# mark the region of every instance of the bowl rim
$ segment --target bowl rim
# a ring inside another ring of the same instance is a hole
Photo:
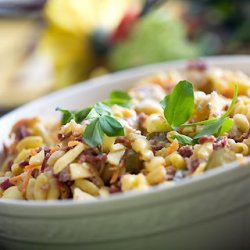
[[[122,193],[116,193],[106,197],[99,197],[95,200],[75,201],[73,199],[63,200],[41,201],[39,200],[35,201],[3,199],[0,198],[0,206],[4,205],[8,205],[12,207],[48,207],[55,208],[64,206],[68,207],[85,205],[84,206],[116,202],[114,201],[128,200],[132,198],[142,198],[151,194],[152,195],[164,191],[172,191],[176,189],[182,189],[182,188],[197,184],[205,180],[209,180],[214,177],[218,177],[226,173],[229,173],[242,166],[250,165],[250,157],[247,157],[245,161],[241,163],[235,162],[229,163],[222,166],[203,173],[203,174],[195,176],[190,176],[186,177],[180,181],[176,182],[172,185],[168,185],[165,183],[152,187],[145,191],[136,191],[138,190]],[[185,66],[189,60],[175,60],[155,64],[151,64],[137,67],[109,74],[85,81],[79,83],[75,85],[54,92],[34,100],[23,105],[6,114],[0,118],[0,123],[4,120],[6,120],[13,115],[20,112],[30,106],[69,92],[73,93],[79,89],[87,89],[90,87],[97,87],[104,84],[107,80],[117,81],[125,76],[129,79],[128,75],[133,75],[135,74],[139,76],[148,70],[154,72],[161,71],[165,69]],[[214,61],[218,63],[222,63],[229,60],[233,63],[234,61],[245,60],[250,63],[250,55],[224,55],[222,56],[209,56],[196,58],[192,60],[202,60],[210,64]]]

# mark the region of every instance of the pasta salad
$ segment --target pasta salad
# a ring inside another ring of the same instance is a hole
[[[243,162],[250,153],[250,77],[239,71],[233,71],[211,67],[200,61],[190,62],[184,71],[171,70],[143,79],[126,92],[118,91],[113,91],[107,99],[81,110],[69,110],[59,107],[55,110],[62,113],[62,120],[55,123],[44,121],[37,117],[21,119],[13,125],[10,135],[10,143],[4,144],[1,158],[0,177],[0,198],[9,199],[32,200],[60,200],[64,199],[85,200],[92,200],[115,193],[137,190],[147,190],[151,187],[161,184],[173,185],[187,176],[194,176],[234,161]]]

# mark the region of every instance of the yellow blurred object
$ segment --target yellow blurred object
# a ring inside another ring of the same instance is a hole
[[[1,19],[0,24],[0,34],[2,39],[0,39],[0,73],[1,77],[0,86],[0,106],[2,109],[11,108],[38,97],[49,92],[53,86],[52,75],[53,77],[53,69],[49,59],[45,56],[39,55],[33,47],[36,43],[41,28],[39,24],[36,20],[23,18],[7,18],[5,19]]]
[[[91,44],[91,36],[97,29],[103,29],[108,32],[116,26],[133,1],[127,0],[48,0],[44,10],[44,15],[47,26],[42,26],[43,22],[40,18],[32,18],[28,16],[17,18],[12,17],[0,20],[0,32],[1,36],[0,45],[0,58],[4,58],[0,61],[0,73],[1,77],[0,88],[0,108],[5,109],[14,107],[36,98],[53,90],[76,83],[95,75],[100,75],[105,73],[105,69],[94,70],[99,65]]]
[[[113,29],[118,23],[132,1],[133,0],[49,0],[46,6],[45,11],[45,16],[49,22],[53,24],[59,28],[63,30],[74,34],[81,37],[85,35],[89,35],[92,31],[98,27],[108,29]]]
[[[76,36],[56,28],[50,25],[44,32],[41,39],[38,50],[42,54],[48,56],[51,60],[54,67],[54,88],[64,87],[70,84],[75,83],[87,78],[91,69],[93,68],[95,61],[94,55],[91,49],[88,37],[84,36],[80,39]]]
[[[70,84],[75,83],[88,78],[90,74],[97,64],[94,52],[90,43],[90,35],[97,29],[112,30],[118,23],[127,9],[131,2],[131,0],[62,0],[49,0],[45,8],[44,13],[48,23],[48,27],[44,32],[39,47],[40,52],[51,58],[52,63],[54,66],[55,82],[54,86],[57,88],[64,87]]]

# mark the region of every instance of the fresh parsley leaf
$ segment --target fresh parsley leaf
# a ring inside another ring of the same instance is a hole
[[[189,119],[193,112],[194,108],[194,92],[192,84],[190,82],[183,80],[185,81],[180,81],[169,95],[165,97],[161,104],[164,108],[164,115],[170,126],[174,127],[179,126],[186,122]]]
[[[124,135],[124,131],[123,127],[114,117],[105,115],[100,117],[100,124],[102,129],[106,135],[111,137],[114,136],[122,136]]]
[[[217,121],[216,121],[212,123],[208,124],[203,127],[202,131],[195,136],[194,139],[198,139],[206,135],[213,135],[217,134],[220,129],[225,121],[230,118],[225,117],[227,118],[218,119]]]
[[[180,134],[177,134],[172,136],[173,139],[177,139],[180,144],[183,145],[188,145],[186,144],[190,145],[194,145],[195,144],[195,140],[194,140],[190,137]]]
[[[215,135],[219,136],[226,132],[230,131],[233,126],[233,124],[234,124],[232,119],[229,118],[225,120],[221,126],[217,134]]]
[[[91,107],[88,107],[88,108],[75,112],[75,115],[74,113],[76,123],[81,123],[85,118],[86,120],[86,118],[89,114],[91,110]]]
[[[64,125],[71,121],[73,119],[75,119],[75,112],[73,111],[71,111],[58,107],[57,106],[56,111],[61,111],[63,115],[62,116],[61,120],[61,124]]]
[[[132,99],[128,94],[127,92],[119,91],[115,91],[111,92],[111,93],[109,97],[111,99],[122,99],[128,101],[130,101]]]
[[[99,117],[97,118],[95,118],[86,128],[83,134],[83,137],[86,143],[91,146],[94,147],[99,146],[102,142],[102,138],[103,140],[104,133],[101,127]]]
[[[94,107],[95,111],[100,115],[110,115],[112,113],[112,109],[108,106],[101,102],[99,102],[95,104]]]
[[[88,114],[85,119],[90,121],[98,117],[99,117],[99,115],[96,111],[95,108],[92,108]]]
[[[110,94],[109,99],[108,99],[102,102],[105,104],[109,106],[115,105],[116,104],[120,106],[127,107],[131,107],[132,103],[131,104],[132,99],[126,92],[120,91],[114,91]]]
[[[57,107],[56,110],[56,111],[60,111],[64,114],[63,115],[61,119],[61,124],[64,125],[71,121],[72,119],[76,121],[78,123],[80,123],[87,117],[91,110],[91,107],[89,107],[85,109],[77,111],[72,111],[65,109]]]

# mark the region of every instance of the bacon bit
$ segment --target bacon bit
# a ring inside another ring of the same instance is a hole
[[[74,148],[74,146],[70,147],[68,146],[66,146],[61,149],[66,152],[67,152],[72,149]]]
[[[63,134],[58,134],[57,139],[60,141],[66,140],[65,139],[70,137],[72,134],[72,132],[69,132],[69,133],[65,135]]]
[[[190,158],[185,158],[188,170],[192,173],[197,169],[200,163],[200,160],[198,158],[192,157]]]
[[[229,107],[229,104],[226,104],[223,108],[224,111],[227,111]]]
[[[1,183],[0,184],[0,188],[4,191],[10,187],[14,185],[9,181],[11,180],[7,179]]]
[[[167,149],[166,152],[167,155],[169,155],[174,152],[178,150],[179,146],[178,140],[176,139],[173,140],[173,141]]]
[[[7,164],[7,170],[10,171],[11,171],[11,168],[13,164],[13,160],[10,160]]]
[[[186,157],[191,157],[193,154],[193,147],[189,145],[185,145],[178,149],[178,153],[179,152],[181,156]]]
[[[239,142],[243,142],[244,139],[248,139],[250,135],[250,128],[247,132],[243,133],[240,137],[235,139],[235,141]]]
[[[50,150],[50,154],[52,154],[57,151],[60,150],[60,146],[58,145],[55,146],[55,147]]]
[[[79,142],[77,141],[69,141],[68,143],[68,147],[73,147],[79,144]]]
[[[199,137],[198,143],[201,144],[208,143],[209,142],[213,143],[215,141],[215,137],[210,135],[205,135],[207,136],[204,136],[200,138]]]
[[[121,185],[118,181],[118,183],[114,184],[111,185],[109,191],[112,195],[112,193],[117,193],[121,192]]]
[[[46,167],[47,162],[50,156],[50,153],[48,152],[44,154],[46,155],[45,156],[41,167],[41,171],[45,171],[44,170]]]
[[[25,195],[28,184],[31,177],[32,171],[32,169],[31,169],[28,171],[27,172],[23,182],[22,189],[21,191],[23,195]]]
[[[36,118],[25,118],[20,120],[15,123],[12,129],[11,134],[13,133],[18,141],[19,140],[20,140],[30,135],[29,131],[27,129],[28,125],[29,125],[38,119]]]
[[[67,167],[63,169],[57,176],[57,177],[60,182],[66,182],[71,180],[71,175],[69,171],[69,168]]]
[[[22,180],[22,176],[20,175],[12,177],[8,180],[14,185],[15,185],[20,181]]]
[[[30,135],[29,131],[27,130],[26,126],[21,126],[16,130],[15,135],[17,140],[21,140],[26,137]]]
[[[21,119],[14,124],[13,126],[13,130],[15,130],[19,127],[22,126],[26,126],[30,123],[36,120],[38,118],[25,118]]]
[[[60,198],[63,199],[67,199],[69,198],[71,194],[71,190],[70,189],[66,184],[59,182],[58,181],[58,185],[60,192]]]
[[[121,143],[122,144],[127,148],[131,148],[131,143],[128,138],[124,137],[118,137],[115,141],[115,145],[117,143]]]
[[[79,163],[81,163],[86,162],[91,164],[95,169],[100,170],[102,169],[107,159],[107,154],[103,153],[99,154],[98,150],[95,148],[87,148],[89,149],[85,149],[81,154],[79,158]]]
[[[194,158],[193,160],[192,158],[191,165],[191,171],[194,172],[198,167],[200,163],[200,160],[198,158]]]
[[[166,180],[172,180],[174,177],[176,170],[174,167],[170,166],[166,167]]]
[[[219,136],[213,144],[213,149],[216,150],[222,148],[228,147],[229,143],[228,145],[228,138],[224,136],[220,136],[220,138]]]
[[[23,168],[27,166],[28,164],[29,166],[29,162],[27,161],[23,161],[19,163],[19,167]]]

